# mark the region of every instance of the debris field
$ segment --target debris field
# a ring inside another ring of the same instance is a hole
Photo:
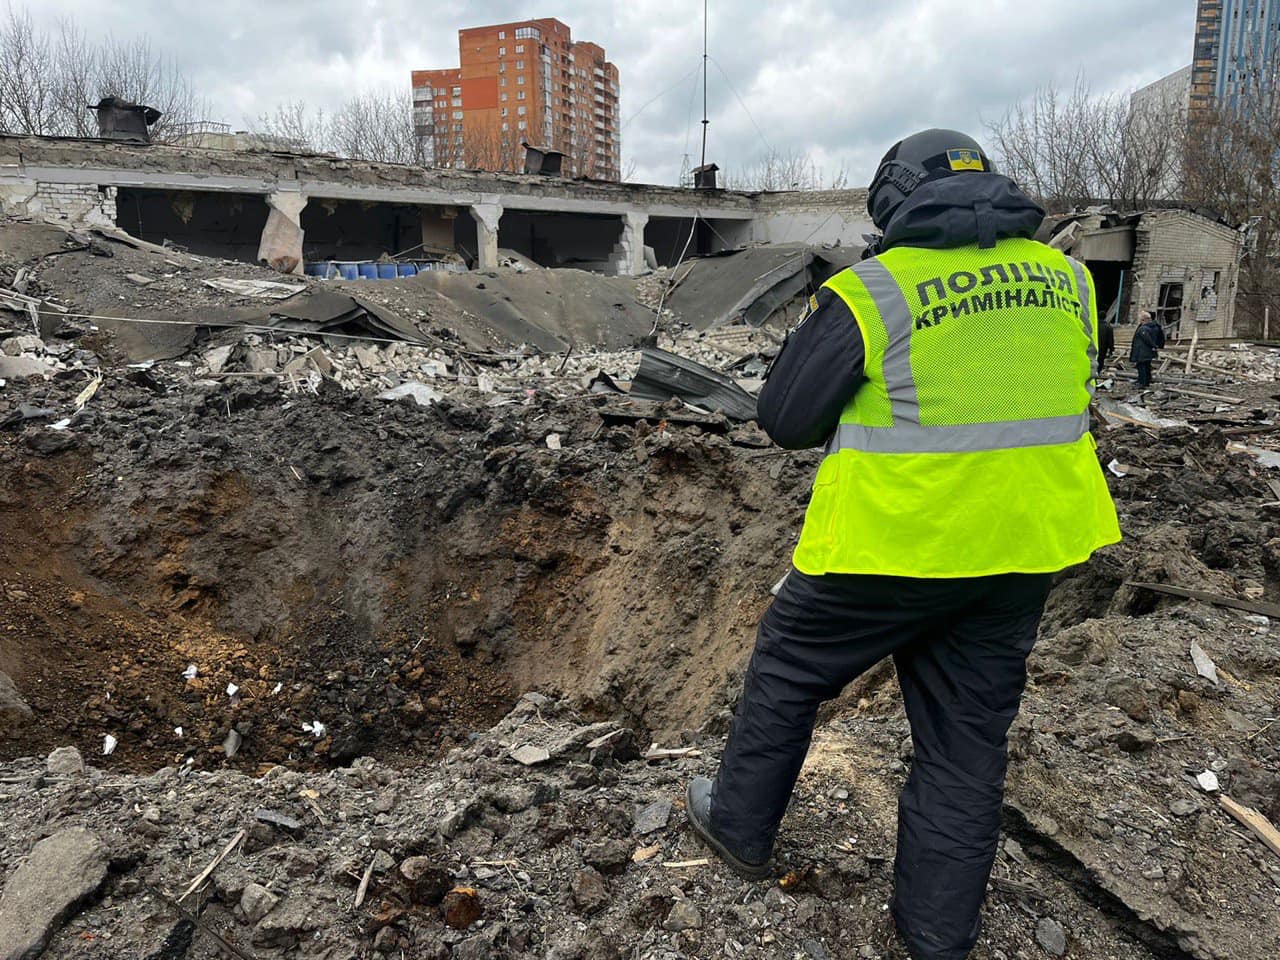
[[[0,958],[677,958],[905,958],[888,920],[897,797],[913,755],[890,663],[873,670],[825,710],[780,840],[776,878],[746,883],[720,866],[683,825],[683,784],[715,769],[758,620],[788,562],[820,454],[779,451],[735,404],[755,391],[794,311],[738,295],[726,323],[705,330],[666,296],[684,269],[629,279],[525,268],[370,283],[287,278],[267,270],[34,223],[0,222],[0,818]],[[1005,828],[975,959],[1272,960],[1280,949],[1280,534],[1280,353],[1262,345],[1218,343],[1168,351],[1153,388],[1139,393],[1123,366],[1105,372],[1096,407],[1097,452],[1119,506],[1125,541],[1061,576],[1050,600],[1011,745]]]

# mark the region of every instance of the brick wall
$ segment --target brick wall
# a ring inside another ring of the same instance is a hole
[[[34,195],[26,204],[27,215],[78,223],[106,225],[116,223],[116,188],[92,185],[44,182],[39,182],[36,187]]]
[[[1173,331],[1183,337],[1191,337],[1193,323],[1198,323],[1200,337],[1230,337],[1234,335],[1235,298],[1237,291],[1241,235],[1231,228],[1186,211],[1171,210],[1147,213],[1136,228],[1129,315],[1135,322],[1141,309],[1156,313],[1162,284],[1182,284],[1184,291],[1180,330]],[[1212,286],[1215,272],[1217,277],[1217,304],[1214,310],[1200,304],[1203,286]]]

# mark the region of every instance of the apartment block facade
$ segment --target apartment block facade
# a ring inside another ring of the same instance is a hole
[[[459,68],[412,71],[415,128],[429,166],[516,172],[523,169],[523,142],[563,152],[568,175],[617,181],[621,174],[618,70],[598,44],[572,40],[570,28],[556,19],[538,19],[459,30]]]
[[[1277,60],[1280,56],[1280,0],[1198,0],[1196,29],[1191,80],[1191,107],[1194,113],[1217,105],[1230,110],[1238,109],[1251,87],[1257,84],[1260,77],[1271,83],[1275,82]]]

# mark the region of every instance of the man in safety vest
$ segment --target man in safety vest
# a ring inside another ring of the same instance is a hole
[[[687,811],[694,829],[730,866],[751,879],[768,876],[774,840],[809,745],[817,709],[881,659],[893,656],[915,747],[912,770],[900,797],[893,917],[914,959],[960,960],[978,938],[980,909],[997,847],[1009,728],[1019,708],[1026,666],[1054,573],[1087,560],[1096,549],[1120,540],[1116,514],[1096,455],[1087,412],[1096,376],[1097,320],[1092,282],[1082,264],[1033,239],[1045,213],[995,168],[976,141],[955,131],[929,130],[904,139],[887,153],[869,190],[868,211],[883,235],[872,243],[875,255],[826,282],[777,358],[759,400],[759,423],[785,448],[825,447],[790,574],[761,622],[738,710],[716,779],[696,778],[687,789]]]

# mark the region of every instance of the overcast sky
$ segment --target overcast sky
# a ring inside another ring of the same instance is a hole
[[[810,150],[828,177],[843,165],[853,186],[865,184],[886,147],[906,133],[929,126],[955,126],[981,136],[984,122],[1044,84],[1069,84],[1082,72],[1096,90],[1131,90],[1190,63],[1196,0],[982,0],[970,3],[941,0],[822,2],[815,0],[710,0],[709,157],[725,168],[742,168],[768,150]],[[172,54],[214,104],[214,118],[241,128],[282,102],[300,99],[330,106],[363,86],[408,85],[410,70],[458,65],[457,29],[534,17],[557,17],[571,26],[574,38],[599,43],[619,69],[622,89],[623,165],[637,181],[676,182],[685,153],[698,162],[703,5],[695,0],[515,0],[218,0],[196,3],[171,0],[29,0],[27,7],[40,23],[71,16],[92,36],[109,30],[122,38],[145,32],[156,48]]]

